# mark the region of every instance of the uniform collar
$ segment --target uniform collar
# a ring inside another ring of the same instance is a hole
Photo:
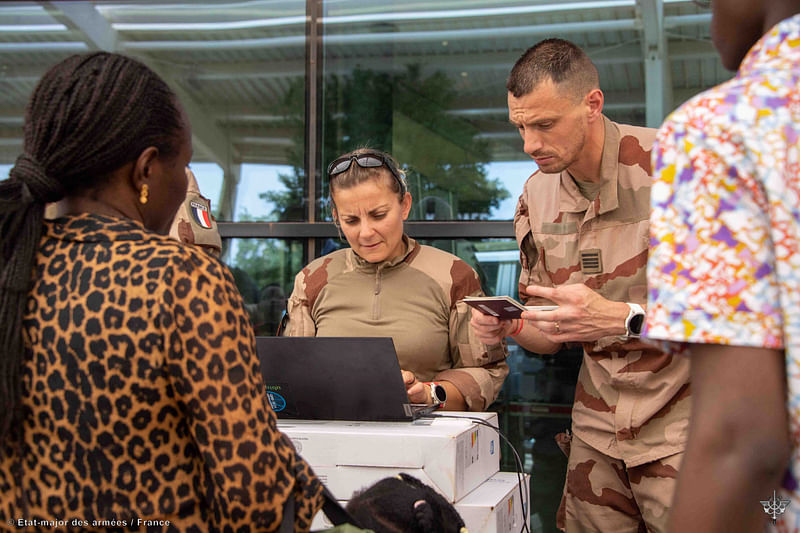
[[[404,245],[404,252],[397,256],[379,263],[371,263],[362,258],[355,253],[352,248],[348,248],[348,257],[356,267],[362,270],[368,270],[372,271],[395,267],[405,261],[412,256],[419,246],[415,240],[404,234],[402,238]]]
[[[618,193],[618,176],[620,133],[616,124],[602,114],[605,134],[601,162],[600,173],[603,183],[595,199],[592,203],[583,196],[574,179],[566,169],[560,173],[561,189],[559,200],[561,212],[583,212],[588,210],[590,204],[595,203],[595,214],[602,214],[615,209],[619,206]]]

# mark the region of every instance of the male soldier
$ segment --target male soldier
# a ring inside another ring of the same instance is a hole
[[[526,182],[515,213],[515,231],[521,254],[520,295],[528,294],[527,304],[554,303],[560,307],[553,311],[526,311],[522,319],[501,321],[473,310],[472,324],[483,343],[495,343],[509,335],[529,351],[554,354],[568,342],[582,342],[584,352],[572,412],[572,437],[559,527],[568,531],[605,532],[663,532],[687,432],[689,409],[688,360],[665,354],[639,341],[647,296],[645,270],[647,260],[651,146],[656,130],[613,123],[602,114],[604,96],[599,88],[597,69],[581,49],[562,39],[547,39],[528,49],[513,67],[507,85],[510,122],[518,128],[526,151],[540,167]]]
[[[734,78],[691,99],[664,121],[654,145],[654,176],[651,222],[652,238],[648,267],[649,297],[647,337],[669,341],[668,350],[684,350],[690,355],[694,409],[683,469],[677,487],[670,528],[676,532],[765,532],[765,522],[774,524],[780,532],[800,532],[800,280],[800,153],[800,0],[712,0],[711,37],[725,67],[737,71]]]

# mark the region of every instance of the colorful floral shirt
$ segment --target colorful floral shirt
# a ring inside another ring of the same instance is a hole
[[[646,335],[652,339],[785,349],[791,436],[793,449],[791,471],[783,485],[792,502],[778,524],[780,531],[800,531],[800,452],[800,272],[800,89],[800,15],[780,22],[750,50],[734,78],[690,100],[668,118],[660,130],[653,153],[656,182],[652,188],[651,245],[648,266],[649,303]]]

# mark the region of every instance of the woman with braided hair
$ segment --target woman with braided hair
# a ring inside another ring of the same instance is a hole
[[[110,526],[137,531],[147,526],[183,531],[255,530],[276,532],[285,518],[293,530],[305,531],[322,502],[320,482],[277,428],[275,417],[265,400],[252,327],[230,272],[218,259],[165,235],[187,190],[186,168],[192,153],[190,125],[174,92],[146,66],[125,56],[101,52],[69,57],[49,70],[35,88],[26,110],[23,151],[0,191],[0,523],[16,528],[43,520],[48,529],[104,531]],[[58,201],[58,218],[44,221],[44,205]]]
[[[401,473],[397,476],[383,479],[363,491],[356,493],[348,503],[346,509],[363,527],[378,533],[468,533],[463,520],[453,506],[442,496],[433,489],[413,476]]]

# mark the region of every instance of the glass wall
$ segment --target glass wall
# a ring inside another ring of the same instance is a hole
[[[442,36],[463,25],[459,18],[430,10],[420,11],[419,6],[408,2],[366,2],[350,1],[323,2],[323,60],[321,98],[321,154],[324,162],[356,147],[369,146],[391,152],[406,169],[410,190],[415,199],[410,218],[414,220],[434,220],[510,218],[509,213],[499,213],[500,204],[511,196],[499,172],[487,166],[495,159],[489,141],[474,120],[494,129],[506,122],[504,110],[498,107],[495,113],[470,115],[473,104],[465,104],[470,99],[502,100],[505,96],[502,83],[485,83],[492,74],[467,65],[459,52],[473,47],[477,54],[490,45],[477,33],[462,32],[461,38],[450,41]],[[529,164],[526,175],[534,170]]]
[[[656,126],[663,115],[689,96],[730,76],[719,64],[708,40],[707,15],[688,0],[640,0],[536,2],[517,0],[439,0],[428,2],[389,0],[257,0],[219,3],[138,0],[124,3],[106,1],[56,4],[47,9],[37,2],[4,2],[0,8],[0,172],[20,152],[24,102],[47,66],[71,53],[104,48],[135,56],[157,70],[177,91],[194,125],[195,171],[221,222],[283,221],[313,223],[330,220],[324,167],[341,152],[367,145],[392,152],[407,170],[414,203],[411,218],[417,221],[510,220],[522,183],[535,169],[507,118],[505,80],[510,67],[524,50],[544,37],[566,37],[585,48],[598,67],[606,97],[605,112],[615,121]],[[650,110],[661,111],[654,120],[648,118]]]
[[[284,312],[288,296],[292,291],[295,275],[304,266],[304,242],[296,239],[224,239],[222,259],[230,268],[244,300],[252,321],[256,334],[266,336],[275,335]]]

